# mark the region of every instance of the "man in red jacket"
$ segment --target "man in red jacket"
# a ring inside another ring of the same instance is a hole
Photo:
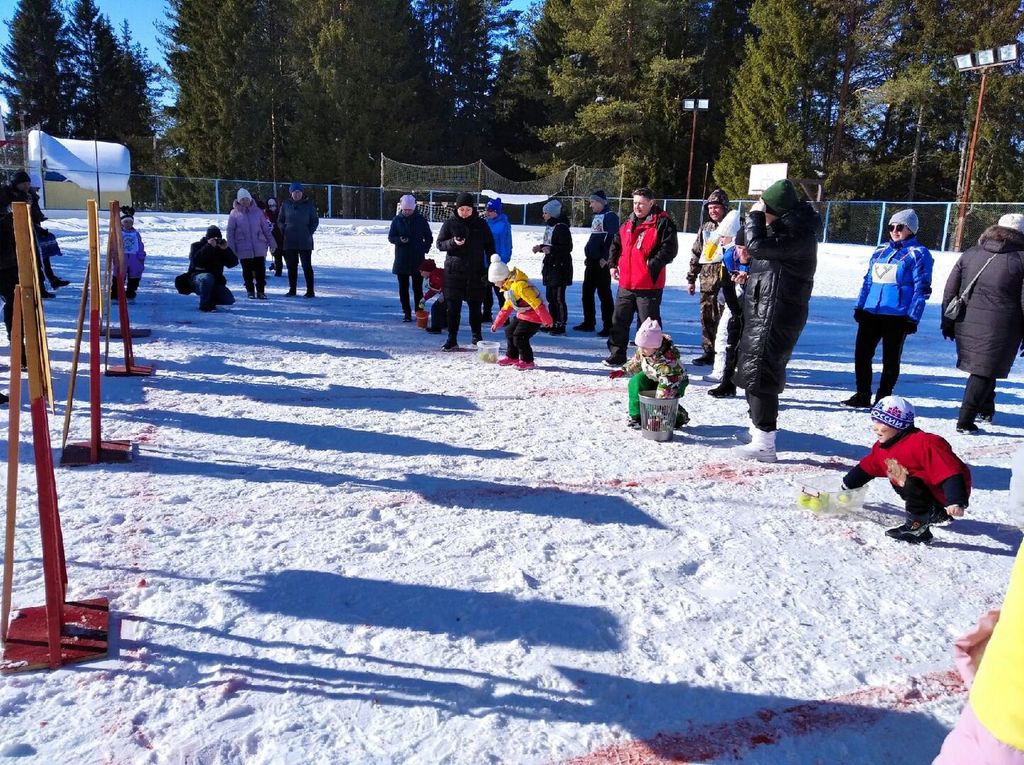
[[[610,246],[611,277],[619,283],[608,345],[610,353],[603,363],[607,366],[618,367],[626,363],[628,338],[634,315],[638,313],[641,323],[650,318],[661,323],[660,306],[666,277],[665,268],[675,257],[678,251],[677,230],[675,223],[654,201],[654,194],[649,188],[643,187],[633,191],[633,213],[620,227]]]

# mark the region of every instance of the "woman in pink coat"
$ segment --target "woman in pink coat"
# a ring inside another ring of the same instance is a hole
[[[266,252],[274,247],[273,229],[272,225],[255,203],[251,195],[245,188],[238,190],[228,221],[227,234],[228,247],[236,254],[242,266],[244,283],[249,298],[265,299],[266,267]]]

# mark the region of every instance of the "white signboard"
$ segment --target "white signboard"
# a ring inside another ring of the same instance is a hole
[[[787,177],[788,167],[788,163],[772,163],[770,164],[759,164],[751,165],[748,188],[748,194],[754,195],[758,195],[773,183]]]

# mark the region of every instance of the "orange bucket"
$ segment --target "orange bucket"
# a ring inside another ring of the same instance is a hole
[[[425,329],[428,325],[429,317],[429,312],[425,310],[420,309],[416,311],[416,323],[417,327]]]

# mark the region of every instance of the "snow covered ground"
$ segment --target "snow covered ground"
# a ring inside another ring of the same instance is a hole
[[[796,350],[781,410],[778,465],[744,462],[728,451],[747,423],[742,399],[713,400],[695,368],[684,400],[692,424],[671,443],[654,443],[625,428],[625,383],[607,379],[604,342],[590,334],[537,338],[538,371],[526,373],[480,363],[472,353],[441,354],[441,339],[401,322],[385,222],[323,221],[316,239],[317,300],[286,299],[284,278],[270,278],[270,301],[246,301],[238,269],[229,272],[239,303],[208,315],[172,288],[191,242],[220,217],[140,214],[136,220],[151,255],[131,320],[154,333],[135,343],[137,361],[158,368],[151,378],[103,378],[104,438],[133,440],[138,454],[130,464],[56,470],[72,598],[109,597],[117,630],[108,661],[0,678],[0,758],[39,763],[493,763],[604,762],[930,763],[965,699],[950,673],[952,639],[1000,601],[1021,536],[1007,501],[1010,459],[1024,426],[1024,382],[1018,374],[999,385],[997,421],[975,437],[955,434],[954,423],[965,377],[938,331],[937,298],[955,256],[937,255],[935,300],[906,349],[898,391],[915,401],[920,426],[944,435],[972,465],[975,488],[967,518],[938,531],[930,549],[895,543],[882,535],[901,515],[890,487],[873,481],[862,514],[825,519],[795,505],[796,482],[825,472],[837,479],[873,442],[867,415],[837,405],[852,392],[853,305],[869,249],[822,246],[810,321]],[[15,568],[15,606],[40,605],[43,597],[31,448],[22,444]],[[58,407],[50,432],[58,446],[79,295],[74,285],[46,304]],[[664,317],[687,359],[699,353],[698,301],[683,290],[690,237],[681,237],[681,256],[670,269]],[[86,241],[82,216],[51,216],[64,251],[57,272],[81,285]],[[537,278],[540,229],[515,227],[515,262]],[[87,385],[79,381],[71,441],[88,438]],[[576,230],[577,284],[569,290],[570,324],[578,323],[584,230]]]

